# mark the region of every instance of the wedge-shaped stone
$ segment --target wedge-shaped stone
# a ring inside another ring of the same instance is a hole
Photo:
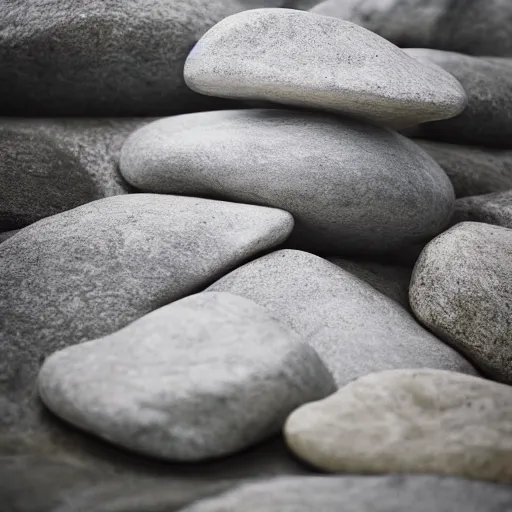
[[[296,228],[290,240],[294,247],[328,254],[379,253],[404,247],[439,233],[451,217],[454,199],[453,189],[446,175],[433,160],[411,141],[387,129],[325,115],[282,110],[253,109],[191,114],[159,120],[133,133],[126,141],[121,154],[121,172],[131,184],[143,191],[196,195],[281,208],[294,215]]]
[[[315,466],[327,471],[341,473],[410,473],[450,475],[512,484],[512,470],[510,463],[512,448],[512,395],[508,386],[484,379],[453,372],[424,370],[395,370],[368,375],[349,384],[326,399],[303,406],[290,415],[285,426],[285,434],[288,445],[298,456]]]
[[[102,199],[34,223],[0,245],[0,316],[2,323],[0,334],[0,403],[6,412],[0,416],[0,425],[16,426],[30,418],[34,405],[30,400],[35,378],[42,360],[56,350],[83,341],[107,335],[161,306],[195,292],[246,259],[284,240],[292,228],[293,220],[289,214],[280,210],[201,199],[147,194],[134,194]]]
[[[405,309],[393,300],[383,295],[371,286],[326,260],[305,252],[285,250],[276,252],[253,261],[232,272],[211,286],[209,290],[230,292],[250,299],[265,307],[273,316],[294,329],[303,339],[314,347],[339,384],[343,385],[358,377],[373,371],[398,368],[425,367],[454,370],[475,374],[474,369],[461,355],[421,327]]]
[[[476,222],[462,222],[431,241],[423,251],[415,266],[410,285],[410,301],[412,309],[421,322],[447,342],[462,352],[488,375],[499,381],[512,384],[512,229]]]
[[[188,56],[184,71],[185,81],[192,90],[203,94],[228,98],[263,100],[342,113],[395,127],[453,117],[463,110],[466,99],[464,91],[456,79],[441,69],[420,64],[392,44],[375,34],[361,27],[339,19],[291,10],[269,8],[247,11],[228,17],[217,24],[204,35]]]

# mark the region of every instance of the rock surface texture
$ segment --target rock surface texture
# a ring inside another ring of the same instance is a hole
[[[30,119],[0,117],[0,230],[15,229],[97,199],[126,193],[133,190],[119,173],[118,164],[122,145],[130,133],[150,121],[145,119]]]
[[[338,385],[343,385],[358,377],[374,371],[397,368],[428,367],[474,373],[474,369],[463,357],[420,326],[402,306],[379,292],[373,287],[326,260],[305,252],[286,250],[275,252],[244,265],[209,287],[210,291],[225,291],[248,298],[263,306],[276,318],[293,329],[316,350],[337,381]]]
[[[202,94],[237,99],[265,100],[297,106],[337,112],[395,127],[402,127],[455,116],[463,110],[466,100],[462,87],[451,75],[438,68],[422,65],[379,36],[361,27],[342,20],[298,11],[278,9],[256,9],[228,17],[208,31],[190,53],[185,64],[184,74],[187,85],[193,90]]]
[[[294,216],[296,227],[289,242],[293,247],[329,254],[380,253],[406,246],[440,232],[451,216],[454,198],[453,189],[446,175],[434,161],[411,141],[390,130],[361,123],[318,114],[280,110],[254,109],[190,114],[159,120],[133,133],[123,147],[120,166],[123,176],[135,187],[150,192],[195,195],[282,208]]]
[[[432,473],[440,475],[450,475],[512,484],[512,469],[510,465],[512,450],[512,395],[508,386],[472,376],[436,370],[395,370],[371,374],[354,381],[326,399],[303,406],[290,415],[285,426],[285,435],[289,447],[300,457],[317,467],[330,472],[353,473]]]
[[[512,19],[512,5],[506,0],[472,0],[471,2],[446,0],[328,0],[311,9],[314,13],[339,17],[353,22],[379,34],[400,47],[432,48],[475,55],[512,57],[512,41],[509,30]]]
[[[456,209],[452,218],[452,224],[469,221],[486,223],[501,226],[507,228],[512,229],[512,189],[504,192],[462,198],[456,201]]]
[[[193,295],[157,310],[107,337],[69,347],[53,354],[44,362],[39,375],[39,391],[44,402],[55,414],[75,425],[113,443],[146,455],[172,460],[195,461],[233,453],[280,431],[288,414],[304,403],[326,397],[336,389],[332,377],[311,347],[303,343],[297,335],[271,318],[262,307],[246,299],[227,293],[218,292]]]
[[[421,322],[438,335],[463,353],[489,376],[501,382],[512,383],[512,315],[512,230],[482,223],[466,222],[458,224],[429,243],[422,253],[415,266],[410,285],[410,301],[412,309]]]

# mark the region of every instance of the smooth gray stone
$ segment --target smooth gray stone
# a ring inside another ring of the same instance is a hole
[[[63,349],[48,357],[40,371],[38,381],[39,392],[44,403],[58,416],[76,426],[112,443],[145,455],[179,461],[196,461],[223,456],[239,451],[280,431],[288,414],[304,403],[324,398],[336,389],[333,379],[313,349],[302,342],[298,336],[275,320],[260,306],[242,297],[219,291],[190,296],[152,312],[112,335]]]
[[[5,241],[15,235],[15,234],[19,232],[19,230],[10,230],[12,231],[8,231],[2,232],[0,234],[0,243],[4,242]]]
[[[425,369],[413,370],[394,370],[369,374],[349,384],[323,400],[307,404],[295,410],[287,419],[284,431],[287,444],[297,456],[322,470],[335,473],[376,474],[437,474],[512,484],[512,470],[510,455],[512,444],[512,394],[509,386],[485,379],[453,372]]]
[[[410,285],[410,301],[412,309],[420,321],[448,343],[459,350],[488,376],[498,381],[512,384],[511,310],[512,306],[512,230],[483,223],[465,222],[456,225],[429,243],[423,251],[415,266]]]
[[[127,193],[132,190],[117,170],[121,146],[130,133],[154,119],[36,119],[0,118],[0,229],[9,230],[22,227],[41,219],[73,208],[100,198]]]
[[[503,191],[512,189],[512,151],[488,148],[457,145],[419,139],[414,139],[414,142],[421,146],[444,170],[452,183],[457,198]]]
[[[512,489],[508,486],[447,477],[403,475],[389,476],[337,476],[281,477],[242,485],[218,496],[195,503],[183,509],[182,512],[310,512],[315,510],[323,512],[412,512],[503,512],[511,510],[512,496]]]
[[[409,284],[412,272],[412,268],[406,266],[386,264],[372,261],[356,260],[349,260],[336,257],[331,257],[326,259],[372,286],[381,293],[394,300],[407,309],[410,309],[408,296]]]
[[[294,216],[296,226],[289,243],[295,248],[336,255],[380,253],[401,248],[440,232],[451,217],[454,199],[452,186],[442,169],[413,142],[390,130],[354,121],[321,114],[283,110],[254,109],[190,114],[159,120],[133,133],[122,148],[120,168],[124,178],[134,186],[144,191],[204,196],[282,208]]]
[[[410,47],[432,48],[475,55],[489,55],[505,57],[512,57],[512,38],[510,38],[510,27],[512,23],[512,4],[507,0],[473,0],[469,1],[437,0],[328,0],[311,9],[314,13],[339,17],[353,22],[377,33],[400,47]]]
[[[276,318],[296,331],[305,341],[313,346],[333,375],[338,385],[344,385],[356,378],[374,371],[389,369],[425,367],[459,371],[472,374],[476,371],[461,355],[421,327],[405,309],[393,300],[383,295],[370,285],[328,261],[308,253],[289,250],[281,250],[257,259],[233,271],[209,287],[208,291],[225,291],[246,297],[263,306]]]
[[[407,54],[421,62],[436,64],[454,76],[460,82],[467,94],[468,104],[462,113],[452,118],[421,125],[414,129],[415,136],[452,143],[501,148],[512,148],[512,58],[475,57],[452,52],[428,49],[413,48],[404,50]]]
[[[267,8],[247,11],[230,16],[217,24],[204,35],[188,56],[184,69],[185,81],[192,90],[205,95],[234,99],[261,100],[340,113],[396,128],[455,116],[463,110],[466,102],[464,90],[454,77],[440,68],[419,63],[379,36],[361,27],[339,19],[293,10]]]
[[[468,221],[479,222],[501,226],[507,228],[512,229],[512,189],[504,192],[462,198],[456,201],[456,208],[451,222],[455,224]]]
[[[6,115],[84,116],[133,116],[163,115],[215,108],[224,104],[218,100],[202,97],[188,89],[183,78],[183,65],[190,50],[202,35],[218,21],[245,8],[235,0],[58,0],[39,0],[33,3],[22,0],[10,0],[2,7],[2,37],[0,41],[0,61],[2,65],[2,80],[0,84],[0,112]]]
[[[37,222],[0,245],[0,317],[3,323],[0,333],[0,409],[0,428],[7,427],[16,430],[33,422],[35,406],[33,402],[34,380],[44,357],[59,349],[84,341],[111,334],[138,318],[166,304],[193,293],[251,257],[282,242],[292,230],[293,220],[289,214],[280,210],[201,199],[147,194],[131,194],[102,199]]]

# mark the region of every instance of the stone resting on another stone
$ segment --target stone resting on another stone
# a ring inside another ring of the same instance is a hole
[[[286,9],[256,9],[230,16],[218,23],[203,36],[190,53],[185,64],[184,73],[186,83],[194,91],[211,96],[238,99],[265,100],[296,106],[337,112],[397,128],[457,116],[464,108],[466,100],[464,91],[456,79],[439,67],[423,65],[381,37],[361,27],[339,19]]]

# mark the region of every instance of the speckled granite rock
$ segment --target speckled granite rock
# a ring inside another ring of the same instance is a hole
[[[501,382],[512,383],[512,345],[511,341],[512,325],[511,315],[512,301],[512,230],[483,223],[467,222],[458,224],[435,239],[426,246],[415,266],[410,285],[410,301],[412,309],[421,322],[438,335],[462,352],[488,375]]]
[[[281,250],[255,260],[235,270],[209,287],[209,291],[225,291],[248,298],[263,306],[276,318],[292,328],[307,342],[313,346],[335,378],[338,385],[343,385],[360,376],[373,371],[397,368],[426,367],[454,370],[469,373],[475,372],[471,365],[460,355],[420,326],[406,310],[393,300],[383,295],[373,287],[333,264],[312,254],[298,251]]]
[[[415,129],[416,136],[453,143],[502,148],[512,148],[512,59],[503,58],[474,57],[452,52],[446,52],[437,50],[412,48],[404,50],[407,54],[421,62],[436,64],[457,78],[467,93],[468,103],[464,111],[454,118],[421,125]]]
[[[282,477],[255,483],[247,483],[221,495],[195,503],[186,508],[181,512],[281,512],[285,511],[302,512],[309,512],[316,510],[323,512],[425,512],[453,512],[457,510],[468,512],[502,512],[508,509],[512,500],[512,491],[509,486],[447,477],[403,475],[391,476],[348,476]]]
[[[9,412],[0,416],[0,429],[6,425],[16,429],[26,418],[29,423],[33,410],[30,400],[35,376],[44,357],[66,346],[112,333],[152,310],[196,291],[246,259],[283,241],[292,229],[293,221],[289,214],[280,210],[201,199],[147,194],[133,194],[102,199],[34,223],[0,245],[0,317],[3,321],[0,337],[0,406]]]
[[[434,236],[444,228],[452,213],[454,198],[452,187],[446,175],[432,159],[409,140],[387,129],[319,114],[281,110],[254,109],[191,114],[159,120],[133,133],[127,140],[122,150],[120,166],[122,174],[132,185],[145,191],[204,196],[282,208],[294,216],[296,227],[289,243],[297,248],[330,254],[378,253],[403,247],[428,236]]]
[[[353,473],[434,473],[507,483],[512,483],[512,469],[509,462],[512,449],[512,395],[508,386],[484,379],[452,372],[424,370],[396,370],[371,374],[351,383],[326,399],[303,406],[290,415],[285,426],[285,434],[288,445],[298,456],[317,467],[330,472]]]
[[[118,161],[122,145],[129,134],[153,119],[44,119],[0,118],[0,229],[8,230],[21,227],[41,219],[100,198],[126,193],[131,190],[118,171]]]
[[[369,284],[381,293],[394,300],[406,308],[410,309],[408,296],[409,286],[412,270],[410,267],[406,266],[386,264],[372,261],[343,259],[338,257],[331,257],[326,259],[331,262]]]
[[[512,189],[512,151],[494,149],[481,147],[463,146],[414,138],[414,142],[421,146],[444,170],[452,183],[457,197],[462,197],[504,191]]]
[[[462,87],[451,75],[438,68],[422,65],[379,36],[356,25],[337,19],[299,11],[276,9],[258,9],[236,14],[221,21],[204,35],[188,56],[184,70],[185,81],[191,89],[205,95],[236,99],[265,100],[302,107],[321,109],[346,114],[394,127],[402,127],[455,116],[463,110],[466,100]]]
[[[120,115],[163,115],[211,108],[222,105],[218,100],[199,96],[188,89],[183,81],[183,66],[188,53],[203,33],[224,17],[244,9],[236,0],[82,0],[40,0],[36,2],[10,0],[2,9],[2,37],[0,41],[0,61],[2,65],[2,80],[0,84],[0,113],[11,115],[67,115],[115,116]]]
[[[512,40],[510,36],[510,26],[512,22],[512,4],[506,0],[474,0],[468,1],[436,0],[328,0],[313,8],[312,12],[333,16],[337,16],[363,26],[402,47],[413,47],[432,48],[475,55],[488,55],[512,57]]]
[[[335,391],[334,381],[314,350],[302,342],[297,335],[270,317],[262,307],[244,298],[227,293],[218,292],[193,295],[154,311],[110,336],[72,346],[55,353],[46,360],[39,374],[39,391],[44,402],[55,414],[74,425],[115,444],[143,454],[171,460],[194,461],[227,455],[241,450],[280,431],[288,414],[304,403],[322,398]]]
[[[504,192],[462,198],[456,201],[456,208],[451,222],[455,224],[468,221],[481,222],[501,226],[507,228],[512,229],[512,189]]]
[[[18,230],[9,230],[11,231],[0,232],[0,243],[4,242],[5,241],[13,236],[20,231]]]

